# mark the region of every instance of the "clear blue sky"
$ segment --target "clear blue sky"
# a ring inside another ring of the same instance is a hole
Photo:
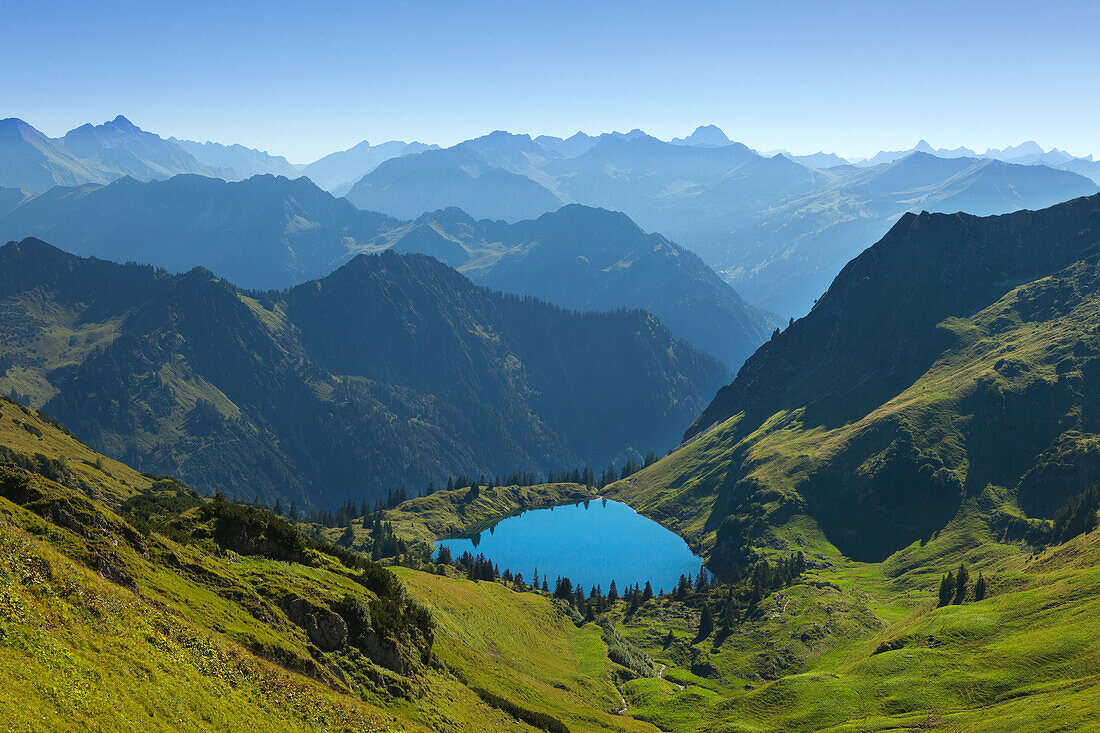
[[[701,123],[717,123],[733,138],[757,148],[859,155],[911,146],[921,136],[936,146],[1003,147],[1029,138],[1076,153],[1100,152],[1100,3],[1090,2],[717,2],[384,2],[125,2],[39,2],[5,2],[0,30],[0,117],[20,117],[53,136],[86,121],[101,122],[122,113],[140,126],[166,136],[248,144],[304,162],[363,140],[414,139],[447,145],[494,129],[563,135],[641,128],[661,138],[685,134]]]

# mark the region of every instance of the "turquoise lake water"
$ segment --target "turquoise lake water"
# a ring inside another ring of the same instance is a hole
[[[673,589],[682,574],[698,575],[703,560],[693,554],[683,539],[622,503],[603,499],[588,502],[527,511],[505,519],[475,537],[439,541],[436,545],[448,547],[455,558],[468,551],[475,555],[482,553],[496,564],[502,573],[506,568],[530,581],[537,567],[539,578],[547,577],[552,587],[557,576],[569,577],[574,584],[581,583],[586,591],[598,583],[606,593],[612,578],[621,592],[629,585],[651,583],[654,591]]]

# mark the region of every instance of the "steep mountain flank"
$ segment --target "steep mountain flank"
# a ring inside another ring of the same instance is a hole
[[[1075,200],[1045,210],[985,218],[963,215],[905,215],[886,237],[847,265],[812,311],[759,349],[687,431],[684,448],[616,488],[653,512],[713,540],[716,564],[733,561],[752,545],[795,540],[785,527],[792,518],[808,514],[843,553],[859,559],[879,559],[942,528],[967,498],[980,495],[989,484],[1007,489],[1009,500],[996,520],[1002,532],[1030,531],[1022,516],[1048,518],[1074,493],[1085,488],[1096,462],[1100,345],[1095,329],[1100,293],[1097,264],[1100,253],[1100,196]]]
[[[546,470],[588,463],[593,465],[667,446],[727,374],[719,363],[671,336],[651,315],[636,311],[584,315],[480,288],[446,266],[424,256],[360,256],[330,276],[284,292],[246,293],[200,269],[176,277],[151,268],[73,257],[34,239],[0,248],[0,310],[6,338],[0,346],[1,388],[56,413],[93,446],[147,470],[181,476],[198,488],[324,506],[350,498],[372,500],[404,482],[414,489],[456,474]]]

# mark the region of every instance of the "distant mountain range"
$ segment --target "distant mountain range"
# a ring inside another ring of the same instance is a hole
[[[455,147],[387,160],[352,186],[347,195],[348,200],[360,208],[379,211],[401,218],[414,218],[425,212],[451,207],[460,208],[476,218],[489,218],[513,221],[534,217],[561,207],[561,199],[526,175],[495,165],[478,153],[472,143],[463,143]],[[523,156],[523,149],[516,149],[516,155]]]
[[[401,222],[377,213],[360,211],[345,200],[335,198],[304,178],[257,176],[242,182],[230,182],[202,176],[182,175],[163,181],[140,182],[127,177],[102,186],[60,187],[29,197],[0,217],[0,240],[7,242],[33,235],[79,255],[152,264],[179,273],[201,266],[241,286],[254,289],[286,288],[327,274],[346,262],[379,234]]]
[[[99,125],[85,124],[56,139],[50,138],[21,120],[12,118],[0,121],[0,186],[42,191],[56,185],[78,185],[88,183],[105,183],[123,176],[129,176],[139,180],[164,179],[183,172],[218,177],[237,177],[233,171],[202,164],[179,145],[142,130],[120,115],[113,120]]]
[[[294,178],[299,177],[304,166],[291,164],[283,156],[275,156],[263,151],[252,149],[239,144],[226,145],[208,141],[203,143],[171,137],[167,140],[178,145],[204,165],[232,171],[237,175],[229,180],[242,179],[264,174],[279,175]]]
[[[673,338],[651,315],[638,311],[578,315],[544,303],[480,288],[442,263],[421,255],[361,255],[324,279],[281,292],[246,293],[200,269],[176,276],[148,267],[77,258],[34,239],[0,248],[1,388],[46,409],[66,422],[90,444],[152,472],[178,475],[196,488],[330,506],[346,499],[372,500],[403,484],[415,490],[461,472],[489,475],[593,465],[672,446],[678,432],[729,374],[716,360]]]
[[[534,220],[513,224],[474,219],[457,209],[443,210],[408,222],[360,209],[323,191],[306,179],[259,176],[236,184],[194,175],[144,183],[125,178],[104,186],[59,187],[35,196],[0,188],[0,242],[35,236],[79,255],[152,264],[178,273],[202,266],[240,286],[259,290],[288,287],[329,274],[357,254],[392,249],[404,253],[426,253],[454,267],[478,282],[507,292],[535,296],[564,307],[581,310],[648,309],[675,333],[736,368],[778,326],[778,318],[750,306],[696,256],[656,234],[647,234],[623,214],[573,205]]]
[[[392,158],[438,149],[437,145],[428,145],[417,142],[392,141],[373,146],[368,141],[364,141],[346,150],[332,153],[310,164],[300,168],[300,175],[305,175],[315,182],[318,186],[339,196],[345,195],[358,180],[375,169],[383,162]]]
[[[966,148],[936,149],[923,140],[910,150],[877,153],[870,159],[851,163],[829,152],[797,157],[785,152],[764,155],[731,140],[716,125],[701,126],[690,135],[664,142],[637,130],[562,138],[497,132],[444,149],[419,143],[390,142],[375,146],[365,142],[302,167],[246,147],[163,140],[120,119],[97,127],[86,125],[55,141],[15,119],[0,124],[0,186],[41,191],[53,185],[103,184],[126,174],[140,180],[161,179],[182,171],[236,180],[251,172],[306,177],[363,209],[413,221],[425,213],[458,207],[475,219],[518,221],[537,218],[570,202],[624,212],[647,231],[659,232],[698,255],[751,303],[784,317],[805,313],[839,268],[858,251],[859,243],[879,238],[905,211],[956,211],[985,214],[1040,208],[1100,189],[1100,162],[1042,148],[1033,142],[979,153]]]
[[[868,159],[849,161],[854,165],[867,166],[893,162],[916,152],[931,154],[941,158],[963,158],[988,159],[1023,165],[1041,165],[1080,173],[1100,184],[1100,164],[1094,162],[1091,154],[1085,157],[1077,157],[1056,148],[1046,151],[1037,142],[1029,141],[1002,149],[987,149],[983,154],[964,147],[949,149],[934,149],[926,140],[920,140],[912,149],[900,151],[882,151]]]
[[[838,165],[821,169],[780,153],[767,158],[738,143],[721,144],[724,134],[716,128],[701,128],[687,138],[668,144],[639,131],[566,141],[497,132],[444,150],[392,159],[358,182],[347,195],[355,205],[408,219],[430,210],[456,205],[482,218],[512,221],[534,217],[570,201],[624,212],[649,231],[658,231],[701,256],[751,302],[785,316],[805,313],[842,264],[858,252],[859,244],[880,237],[903,212],[923,209],[991,214],[1041,207],[1097,191],[1097,183],[1075,172],[1038,165],[1008,164],[991,158],[941,157],[918,151],[869,166]],[[814,164],[826,163],[827,154],[810,156]],[[1030,146],[1008,152],[1029,154]]]
[[[1100,430],[1100,343],[1095,328],[1100,298],[1100,195],[1073,200],[1044,210],[984,218],[963,214],[905,214],[883,239],[846,265],[811,312],[762,346],[686,432],[686,446],[622,489],[626,496],[653,497],[652,513],[710,531],[719,563],[733,562],[748,545],[766,545],[789,532],[808,533],[807,516],[845,556],[875,561],[942,529],[970,501],[987,517],[989,531],[1006,542],[1047,526],[1025,518],[1049,518],[1074,495],[1092,485],[1100,460],[1096,447]],[[692,508],[684,504],[683,486],[691,486]]]
[[[294,165],[283,157],[237,144],[203,143],[171,137],[167,139],[140,129],[120,114],[113,120],[100,125],[85,124],[69,132],[62,138],[50,138],[22,120],[11,118],[0,121],[0,186],[40,192],[57,185],[70,186],[91,183],[108,183],[126,175],[141,181],[165,179],[178,174],[192,173],[233,181],[266,174],[295,178],[305,175],[324,188],[343,196],[354,183],[389,158],[438,148],[420,143],[388,142],[373,147],[365,141],[348,150],[332,153],[308,165]]]

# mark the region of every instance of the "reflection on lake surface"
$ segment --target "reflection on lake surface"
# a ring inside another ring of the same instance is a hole
[[[597,583],[606,591],[613,578],[620,592],[629,585],[651,583],[654,590],[673,590],[681,574],[698,574],[702,560],[694,555],[683,539],[622,503],[603,499],[528,511],[501,521],[473,538],[442,540],[436,545],[448,547],[455,558],[467,551],[475,555],[482,552],[503,571],[508,568],[530,580],[534,571],[553,582],[558,575],[583,585],[586,591]]]

